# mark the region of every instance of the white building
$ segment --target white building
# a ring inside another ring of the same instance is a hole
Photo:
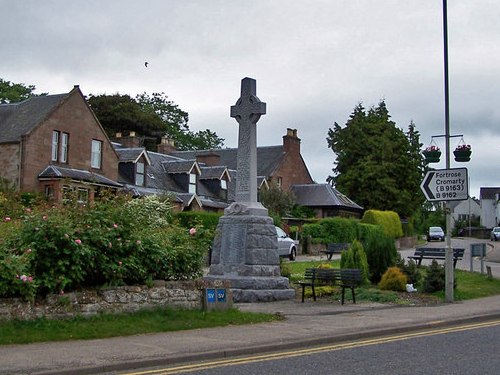
[[[491,228],[498,225],[500,220],[500,208],[499,204],[500,194],[500,187],[481,187],[480,190],[481,221],[481,225],[487,228]]]

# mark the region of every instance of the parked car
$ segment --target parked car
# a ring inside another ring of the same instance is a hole
[[[274,227],[276,228],[278,244],[278,252],[280,257],[288,257],[292,261],[296,260],[297,250],[297,246],[296,242],[292,239],[279,227]]]
[[[430,241],[435,240],[444,241],[445,239],[445,235],[443,229],[440,227],[429,227],[429,230],[427,236],[427,240]]]
[[[491,240],[494,241],[498,241],[500,238],[500,227],[494,227],[491,232],[490,237]]]

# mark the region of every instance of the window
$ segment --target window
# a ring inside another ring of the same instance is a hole
[[[221,180],[220,183],[220,189],[221,187],[220,194],[220,198],[226,200],[227,198],[227,181],[225,180]]]
[[[92,140],[91,164],[91,167],[94,168],[100,169],[101,167],[102,153],[102,141],[96,140]]]
[[[88,203],[89,195],[89,190],[87,189],[82,188],[78,188],[77,195],[77,202],[81,204],[83,204]]]
[[[140,162],[137,162],[136,165],[136,180],[135,184],[139,186],[143,186],[144,185],[145,177],[145,168],[144,163]]]
[[[196,193],[196,174],[192,173],[189,176],[189,187],[188,189],[189,193],[197,194]]]
[[[54,189],[53,185],[45,185],[45,194],[46,198],[50,200],[54,199]]]
[[[60,162],[63,163],[67,163],[68,155],[69,133],[62,132],[61,135],[61,139],[60,158]]]
[[[59,146],[59,132],[57,131],[53,131],[52,134],[52,154],[51,159],[52,161],[56,161],[58,160]]]
[[[68,155],[69,133],[62,132],[55,130],[52,133],[52,145],[51,160],[56,162],[59,161],[62,163],[67,163]]]

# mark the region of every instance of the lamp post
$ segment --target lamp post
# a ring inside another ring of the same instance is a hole
[[[443,26],[444,48],[444,88],[445,110],[445,151],[446,169],[450,169],[450,132],[449,109],[449,94],[448,53],[447,20],[447,0],[443,0]],[[454,280],[453,257],[453,250],[451,244],[451,209],[450,202],[446,200],[445,205],[446,229],[446,241],[445,264],[445,301],[450,303],[454,301]]]

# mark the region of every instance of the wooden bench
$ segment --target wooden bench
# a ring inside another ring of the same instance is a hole
[[[320,286],[339,286],[342,290],[342,298],[341,303],[344,304],[345,298],[345,289],[350,289],[352,293],[353,303],[356,303],[355,296],[355,289],[362,281],[361,269],[342,269],[320,268],[308,268],[305,270],[304,281],[299,282],[302,287],[302,302],[304,302],[305,296],[305,287],[311,287],[314,301],[316,301],[315,287]]]
[[[331,261],[333,254],[341,254],[343,250],[344,251],[349,249],[350,244],[348,243],[328,243],[327,245],[327,249],[320,252],[327,254],[327,259]]]
[[[446,254],[446,248],[437,248],[425,247],[415,248],[415,252],[413,256],[409,256],[408,258],[415,260],[417,264],[419,268],[423,259],[428,259],[445,260]],[[457,261],[462,259],[464,255],[465,249],[463,248],[453,248],[453,265],[455,269]]]

